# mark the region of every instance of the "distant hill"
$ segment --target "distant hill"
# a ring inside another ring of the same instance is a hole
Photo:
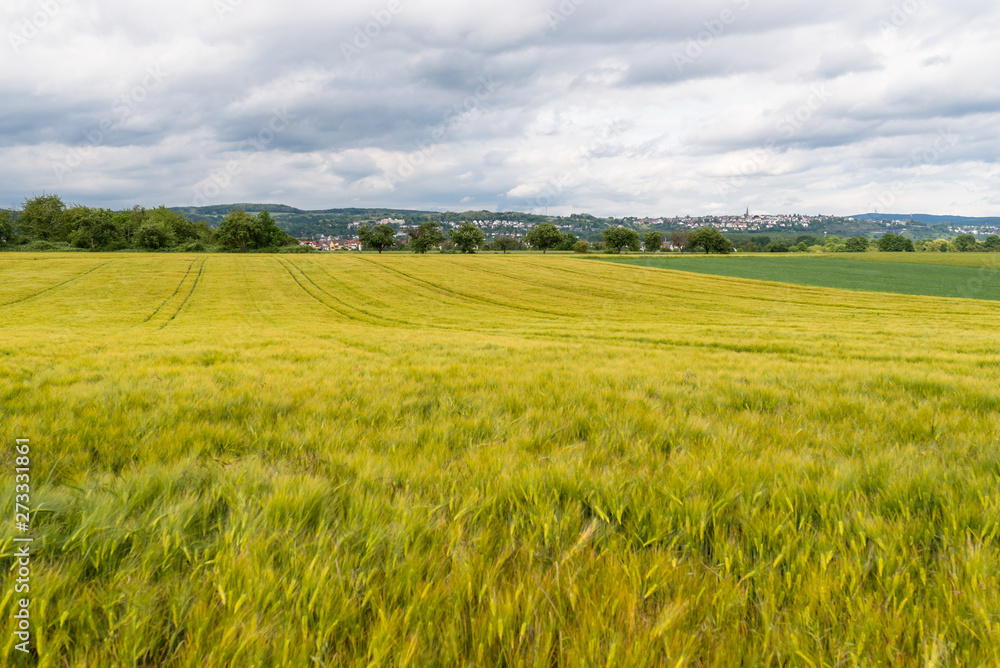
[[[792,225],[779,224],[752,232],[727,229],[727,222],[742,221],[742,216],[709,216],[698,218],[648,219],[626,218],[600,218],[585,214],[553,216],[513,212],[477,211],[445,212],[382,208],[339,208],[316,210],[305,210],[282,204],[235,203],[200,207],[172,207],[175,211],[194,221],[202,220],[215,228],[229,212],[240,208],[255,213],[267,209],[273,216],[278,226],[297,238],[352,237],[356,235],[357,223],[370,224],[385,219],[403,221],[402,227],[415,226],[428,221],[437,221],[447,225],[465,220],[496,223],[485,226],[488,238],[510,234],[520,236],[531,226],[544,222],[553,223],[562,230],[592,241],[600,240],[602,231],[609,226],[624,225],[645,231],[652,230],[668,233],[675,229],[688,229],[702,225],[716,225],[736,241],[762,233],[774,238],[794,239],[801,235],[867,236],[875,238],[887,232],[897,232],[916,239],[950,238],[956,235],[947,228],[958,227],[972,229],[980,236],[996,232],[1000,225],[1000,217],[973,217],[914,214],[868,213],[843,218],[820,216],[808,217],[808,224]]]
[[[204,220],[210,227],[216,227],[228,213],[239,208],[250,212],[257,213],[265,209],[272,214],[277,225],[293,236],[300,238],[309,238],[321,235],[333,237],[352,236],[350,223],[375,221],[387,218],[404,220],[407,225],[418,224],[430,216],[440,216],[436,213],[410,210],[349,208],[320,210],[304,210],[281,204],[235,203],[200,207],[175,207],[171,209],[194,221]]]
[[[443,212],[380,208],[342,208],[318,210],[303,210],[282,204],[234,203],[200,207],[172,207],[171,209],[194,221],[203,220],[212,227],[216,227],[228,213],[239,208],[254,213],[267,209],[273,216],[277,225],[296,238],[311,238],[320,236],[337,237],[353,236],[356,232],[355,223],[369,224],[385,219],[403,220],[403,226],[415,226],[428,221],[455,223],[465,220],[480,221],[504,221],[517,224],[534,225],[543,222],[556,223],[586,232],[599,232],[610,225],[621,224],[621,220],[596,218],[586,214],[575,214],[568,217],[546,216],[516,212],[467,211],[463,212]],[[508,225],[490,228],[490,236],[523,233],[523,229]]]
[[[978,217],[948,216],[924,214],[899,214],[870,213],[851,216],[851,219],[875,221],[895,220],[912,221],[934,225],[947,224],[954,224],[976,226],[993,226],[1000,225],[1000,217]]]

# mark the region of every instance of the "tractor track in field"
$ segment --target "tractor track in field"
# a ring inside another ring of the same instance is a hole
[[[427,329],[433,329],[452,332],[461,332],[486,336],[502,336],[528,340],[545,341],[556,343],[566,339],[561,337],[527,332],[521,329],[501,330],[482,329],[474,327],[451,326],[432,323],[417,323],[401,321],[396,321],[416,328]],[[413,285],[432,294],[442,295],[457,303],[463,303],[482,306],[484,302],[493,306],[497,306],[493,302],[469,297],[412,277],[402,272],[363,258],[352,258],[352,260],[361,260],[391,275],[402,276],[404,284]],[[590,337],[583,335],[575,338],[590,340],[606,340],[599,337]],[[323,268],[319,267],[321,271],[331,278],[336,279]]]
[[[423,327],[423,324],[380,315],[374,313],[353,305],[330,293],[317,284],[300,266],[289,261],[292,265],[296,267],[303,276],[318,290],[336,301],[346,308],[351,309],[365,315],[368,318],[375,324],[383,325],[385,321],[405,326],[414,327]],[[320,266],[311,265],[311,269],[316,269],[328,276],[328,278],[339,283],[341,281]]]
[[[634,285],[655,288],[662,291],[663,296],[670,296],[675,293],[670,292],[670,286],[662,284],[646,283],[634,281],[627,284],[630,286]],[[591,273],[576,271],[562,267],[550,266],[549,269],[560,272],[583,278],[593,279],[594,275]],[[625,265],[622,263],[615,263],[611,261],[599,260],[595,262],[603,262],[607,264],[614,264],[622,266],[637,266],[635,265]],[[616,297],[620,296],[613,293],[604,293],[609,296]]]
[[[422,297],[433,300],[435,304],[444,304],[465,307],[463,308],[478,307],[480,303],[461,296],[450,294],[434,288],[416,282],[389,269],[378,263],[369,263],[397,281],[400,289],[411,290]],[[350,262],[357,260],[369,262],[363,258],[350,258]],[[320,267],[328,276],[333,276]]]
[[[668,267],[649,267],[624,263],[600,259],[602,260],[587,260],[593,262],[599,262],[637,269],[643,269],[664,270],[684,275],[685,277],[698,276],[710,278],[736,280],[755,280],[698,273],[680,269],[672,269]],[[762,302],[792,306],[816,306],[814,302],[803,299],[799,300],[785,299],[777,300],[773,297],[746,295],[741,295],[742,300]],[[655,289],[665,298],[676,297],[680,294],[676,286],[672,287],[661,283],[651,283],[631,279],[627,285]],[[683,288],[683,295],[692,295],[719,296],[719,291],[692,288],[688,286]],[[594,275],[555,266],[550,269],[585,278],[592,278]],[[769,281],[774,285],[792,287],[811,287],[788,283]],[[874,312],[880,312],[879,308],[856,307],[852,305],[851,310],[868,310]]]
[[[479,303],[488,304],[498,307],[538,315],[554,316],[563,319],[567,318],[566,314],[558,312],[513,305],[483,297],[472,295],[448,288],[420,279],[394,268],[385,267],[385,269],[404,277],[411,282],[423,285],[435,291]],[[362,261],[378,266],[385,266],[364,258],[356,258]]]
[[[295,265],[306,278],[322,292],[335,299],[346,307],[351,308],[367,315],[372,318],[395,323],[408,327],[424,329],[434,329],[446,331],[458,331],[467,332],[480,330],[473,330],[465,327],[444,325],[433,323],[416,322],[381,316],[374,314],[354,306],[352,306],[332,295],[312,281],[310,277],[297,265]],[[313,268],[317,269],[326,275],[332,280],[340,282],[338,278],[329,273],[324,267],[314,265]],[[463,299],[452,297],[452,300],[458,303],[463,303]],[[413,285],[410,281],[404,279],[404,283]],[[422,288],[429,292],[434,293],[435,291],[426,288]],[[382,268],[382,266],[374,263],[377,267]]]
[[[190,291],[188,293],[175,312],[158,329],[159,331],[163,329],[178,316],[194,292],[197,287],[203,272],[207,259],[208,258],[203,259]]]
[[[473,268],[466,266],[462,268],[473,273],[482,273],[489,274],[547,290],[555,290],[573,297],[577,298],[582,294],[598,295],[608,298],[618,298],[620,295],[606,291],[598,291],[590,288],[575,292],[570,287],[554,287],[550,284],[538,282],[521,277],[480,268]],[[572,314],[564,314],[564,317],[572,317]]]
[[[0,305],[1,308],[21,303],[32,299],[45,293],[66,285],[79,279],[111,263],[110,260],[94,267],[89,270],[60,283],[48,287],[35,293]]]
[[[177,285],[174,292],[168,297],[148,316],[139,324],[144,324],[148,322],[159,313],[160,310],[172,299],[178,294],[182,285],[183,285],[191,271],[193,264],[198,260],[192,260],[188,267],[186,272]]]
[[[415,329],[434,329],[452,332],[475,333],[489,335],[497,335],[497,333],[465,328],[438,325],[431,323],[415,323],[372,315],[347,303],[326,291],[317,284],[304,272],[300,266],[286,259],[287,264],[275,258],[276,262],[280,264],[292,278],[303,292],[325,307],[355,323],[385,327],[387,321]],[[322,300],[307,289],[292,272],[288,264],[299,271],[301,275],[321,292],[337,302],[344,308],[366,314],[367,318],[359,318],[349,312],[337,308]],[[338,343],[346,347],[370,352],[369,348],[337,338]],[[321,267],[317,268],[332,279],[338,280]]]
[[[287,260],[283,261],[279,259],[275,258],[276,262],[285,269],[288,274],[304,293],[325,307],[351,321],[359,323],[380,325],[381,323],[372,321],[371,315],[363,318],[356,315],[345,309],[358,311],[341,300],[318,287],[303,271],[298,265]],[[303,277],[324,294],[325,294],[344,308],[338,308],[321,299],[307,289],[292,271],[290,267],[295,267]]]

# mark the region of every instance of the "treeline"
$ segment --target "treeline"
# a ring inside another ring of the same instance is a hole
[[[203,221],[195,222],[163,206],[151,210],[138,206],[120,211],[76,205],[66,206],[58,195],[42,195],[27,199],[18,210],[0,209],[0,247],[9,250],[61,250],[116,251],[124,250],[209,252],[214,251],[267,252],[308,250],[277,226],[267,209],[253,215],[241,209],[233,210],[224,217],[215,230]]]
[[[464,220],[446,234],[437,221],[427,221],[415,226],[410,226],[403,229],[405,236],[400,238],[393,227],[385,224],[373,225],[364,225],[358,228],[358,236],[364,249],[381,252],[388,250],[411,251],[417,253],[427,253],[431,248],[447,253],[486,251],[507,252],[518,250],[573,250],[581,242],[574,234],[561,232],[551,223],[537,224],[523,239],[508,235],[500,236],[487,241],[483,230],[471,222]]]
[[[523,239],[507,235],[496,237],[487,242],[483,230],[471,222],[464,220],[446,234],[438,222],[429,220],[418,225],[404,228],[405,238],[398,237],[394,228],[385,224],[359,226],[358,235],[364,249],[382,252],[387,250],[410,251],[423,254],[433,249],[446,253],[474,253],[478,251],[492,251],[505,253],[518,250],[540,250],[544,253],[550,250],[576,250],[581,242],[573,233],[563,233],[551,223],[542,223],[535,226]]]
[[[484,231],[470,221],[463,221],[446,235],[438,222],[428,222],[405,228],[405,238],[400,239],[390,225],[361,226],[358,231],[363,248],[381,253],[386,250],[404,250],[423,254],[434,248],[444,253],[455,252],[473,253],[477,251],[507,252],[517,250],[560,250],[587,253],[594,251],[620,253],[626,250],[637,252],[645,250],[656,252],[664,248],[664,234],[656,231],[646,232],[641,238],[638,231],[622,226],[607,227],[603,231],[600,243],[581,240],[572,233],[562,232],[552,223],[542,223],[535,226],[521,239],[509,236],[501,236],[486,242]],[[732,243],[714,228],[705,227],[693,232],[674,233],[671,238],[674,243],[684,242],[680,249],[703,250],[708,253],[729,253],[733,251]]]
[[[400,238],[390,225],[361,226],[358,231],[364,249],[379,251],[392,250],[422,253],[435,249],[445,253],[486,251],[505,252],[519,250],[560,250],[580,253],[601,252],[607,253],[667,251],[724,254],[735,252],[756,253],[761,252],[784,253],[892,252],[1000,252],[1000,236],[992,235],[981,243],[971,234],[961,235],[952,240],[919,241],[915,244],[911,239],[889,232],[874,240],[861,236],[846,238],[831,236],[802,235],[793,239],[756,235],[740,240],[729,239],[714,227],[707,226],[691,231],[675,230],[666,235],[658,231],[641,232],[624,226],[606,227],[600,237],[581,240],[571,233],[562,232],[554,224],[542,223],[533,227],[523,239],[504,235],[486,242],[484,231],[469,221],[463,221],[446,235],[437,222],[428,222],[405,228],[405,238]]]
[[[777,253],[800,252],[826,253],[851,252],[1000,252],[1000,236],[993,234],[980,243],[973,234],[960,235],[950,240],[945,239],[914,241],[904,236],[893,233],[887,233],[876,239],[860,236],[851,237],[803,235],[793,238],[773,238],[767,235],[753,235],[736,240],[738,250],[742,252],[773,252]]]
[[[567,216],[544,215],[510,211],[471,210],[462,212],[438,212],[402,209],[378,208],[343,208],[312,210],[303,210],[285,205],[244,203],[246,204],[214,205],[202,207],[175,207],[171,209],[193,220],[204,220],[214,227],[231,211],[238,208],[257,213],[265,208],[275,217],[280,227],[299,239],[326,237],[349,237],[356,233],[357,222],[371,225],[384,218],[403,220],[403,227],[415,227],[427,222],[454,224],[464,221],[496,222],[503,221],[513,224],[508,227],[491,227],[490,234],[515,236],[517,224],[532,225],[552,223],[585,235],[596,234],[599,240],[601,230],[609,226],[627,224],[624,219],[598,218],[588,214],[574,214]]]

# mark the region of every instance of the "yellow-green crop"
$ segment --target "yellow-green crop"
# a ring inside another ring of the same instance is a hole
[[[7,456],[0,480],[13,536],[13,439],[32,439],[34,561],[30,595],[40,666],[275,666],[998,665],[1000,655],[1000,304],[781,285],[561,257],[497,256],[10,254],[0,256],[0,413]],[[12,571],[4,571],[0,663],[15,665]],[[8,537],[1,548],[7,565],[15,547]]]

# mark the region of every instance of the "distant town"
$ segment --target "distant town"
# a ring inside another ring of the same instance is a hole
[[[800,234],[877,237],[887,232],[920,239],[952,238],[959,235],[970,234],[981,239],[1000,232],[1000,220],[984,219],[976,223],[930,223],[914,218],[848,218],[825,215],[778,214],[770,215],[750,214],[719,216],[685,216],[650,218],[627,217],[619,219],[597,218],[583,214],[565,217],[518,214],[496,217],[458,216],[454,214],[433,215],[421,212],[419,220],[413,220],[413,216],[376,218],[359,216],[335,232],[328,233],[321,231],[311,235],[298,236],[301,242],[320,250],[361,250],[357,231],[363,226],[387,225],[393,228],[400,243],[406,243],[408,227],[430,220],[438,223],[446,233],[465,220],[482,229],[487,240],[505,236],[521,241],[538,222],[550,222],[560,231],[584,240],[600,241],[603,228],[619,225],[643,231],[669,232],[711,226],[736,239],[745,235],[762,234],[795,236]],[[319,220],[315,227],[323,228],[324,222]],[[277,213],[276,217],[281,225],[283,216]],[[327,226],[333,227],[333,222],[325,222]]]

